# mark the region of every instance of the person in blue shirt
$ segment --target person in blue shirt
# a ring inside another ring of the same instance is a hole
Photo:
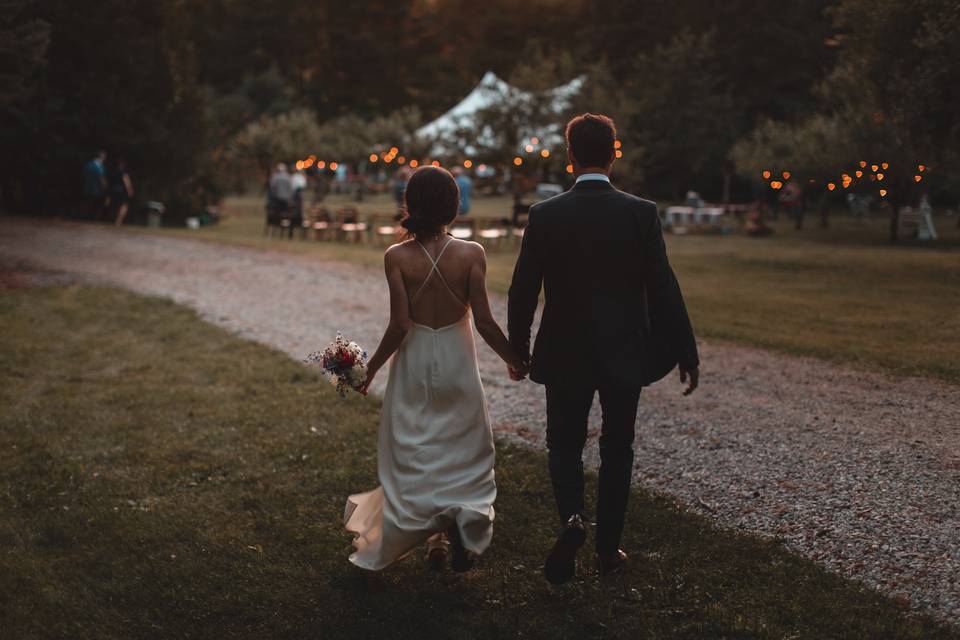
[[[471,204],[471,199],[473,184],[471,178],[459,167],[455,167],[453,171],[455,179],[460,191],[460,202],[459,215],[465,215],[469,213]]]
[[[91,159],[85,165],[83,169],[83,194],[89,215],[95,219],[101,219],[106,212],[107,202],[107,185],[105,165],[106,152],[101,150]]]

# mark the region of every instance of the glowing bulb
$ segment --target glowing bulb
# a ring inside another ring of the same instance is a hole
[[[513,159],[513,162],[515,166],[519,166],[522,164],[523,160],[518,156]]]
[[[871,165],[871,171],[873,172],[877,172],[879,168],[879,166],[875,164]]]
[[[764,179],[769,179],[771,175],[771,172],[768,170],[766,170],[762,172],[762,175]]]
[[[622,144],[620,140],[616,140],[614,143],[614,147],[615,149],[619,149],[621,148]]]
[[[550,156],[550,151],[546,149],[542,149],[544,150],[541,150],[540,155],[544,158],[546,158]]]
[[[435,160],[430,164],[435,167],[440,167],[441,165],[440,161],[439,160]]]
[[[618,158],[618,159],[622,157],[623,153],[620,149],[616,149],[618,150],[615,150],[615,157]]]
[[[412,168],[416,168],[419,164],[419,163],[416,159],[412,159],[411,161],[410,159],[409,166]]]
[[[398,148],[394,146],[395,147],[391,147],[390,152],[389,150],[390,155],[396,155],[398,152]]]
[[[926,168],[925,165],[921,164],[919,166],[918,164],[918,169],[921,173],[925,171]]]
[[[915,182],[919,183],[922,179],[922,176],[920,175],[915,175],[914,178]]]
[[[319,161],[318,161],[316,166],[318,170],[323,170],[326,166],[326,165],[325,161],[321,160]]]
[[[335,171],[337,170],[339,165],[338,164],[337,162],[331,162],[329,165],[329,167],[331,171]]]
[[[472,161],[468,159],[463,162],[463,166],[468,169],[472,167],[473,165]]]
[[[487,169],[487,165],[483,163],[482,162],[479,166],[478,164],[478,171],[483,172],[485,172]]]
[[[859,163],[859,165],[861,168],[865,168],[867,164],[866,161],[861,160]]]
[[[884,174],[882,173],[878,173],[877,176],[877,180],[882,181],[884,178]]]
[[[373,153],[371,155],[370,153],[369,160],[372,164],[373,163],[377,162],[378,158],[377,154]]]
[[[302,170],[304,166],[304,165],[303,161],[299,160],[295,163],[295,165],[297,170]]]
[[[832,183],[832,182],[827,185],[829,191],[833,191],[837,188],[836,187],[835,183]]]
[[[786,180],[788,180],[790,178],[791,174],[789,171],[784,171],[782,174],[783,178]]]
[[[530,138],[530,142],[534,145],[536,145],[540,142],[538,137],[535,136]]]
[[[566,172],[569,173],[573,173],[574,169],[572,164],[568,164],[566,167]]]
[[[399,156],[399,157],[397,160],[398,164],[402,165],[406,163],[406,158],[403,156]]]
[[[855,174],[857,178],[861,178],[863,176],[863,172],[859,170],[858,169],[855,173]]]
[[[881,197],[885,197],[887,194],[887,190],[883,189],[880,189],[879,193]]]
[[[533,152],[534,148],[534,146],[530,144],[529,144],[525,146],[525,151],[528,153]]]
[[[886,170],[889,168],[889,164],[885,162],[881,163],[882,170]]]

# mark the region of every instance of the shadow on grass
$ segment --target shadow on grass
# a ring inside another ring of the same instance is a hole
[[[379,406],[368,398],[339,399],[327,385],[282,354],[232,336],[171,303],[107,288],[71,286],[0,292],[0,577],[0,605],[5,633],[14,638],[149,638],[664,637],[957,638],[927,617],[906,615],[895,603],[785,551],[777,544],[718,530],[705,519],[678,509],[666,499],[634,491],[624,545],[634,556],[625,574],[600,582],[584,552],[578,579],[561,589],[548,586],[540,574],[541,557],[550,544],[555,516],[542,453],[501,445],[498,455],[499,494],[494,544],[471,574],[429,573],[419,553],[380,573],[365,573],[346,562],[351,542],[340,526],[345,495],[376,484],[375,435]]]

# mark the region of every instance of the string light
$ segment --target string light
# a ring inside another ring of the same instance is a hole
[[[789,180],[791,176],[791,173],[788,171],[784,171],[782,174],[782,175],[785,180]]]
[[[471,160],[468,159],[463,161],[463,166],[468,169],[472,167],[473,164]]]
[[[921,173],[925,171],[926,168],[925,165],[921,164],[919,166],[918,164],[918,169]]]
[[[398,152],[398,148],[394,146],[389,150],[390,155],[391,155],[395,156]]]
[[[828,183],[827,187],[829,191],[834,191],[836,188],[836,184],[832,182],[830,183]]]
[[[885,162],[881,163],[882,170],[886,170],[889,168],[889,164]]]
[[[538,137],[535,136],[530,138],[530,142],[534,145],[536,145],[540,142]]]
[[[915,182],[919,183],[922,180],[922,176],[918,174],[919,175],[915,175],[914,178]]]
[[[529,153],[533,152],[534,148],[534,146],[530,144],[529,144],[525,146],[525,150],[528,154]]]
[[[521,165],[523,161],[521,157],[517,156],[513,160],[514,165],[519,167]]]
[[[373,153],[369,156],[369,159],[370,163],[374,163],[377,162],[378,158],[377,154]]]
[[[619,140],[615,140],[614,144],[614,148],[616,149],[620,149],[622,145],[621,141]]]
[[[406,163],[406,159],[405,157],[401,155],[397,160],[398,164],[402,165]]]
[[[615,157],[618,159],[622,157],[623,153],[620,149],[616,149],[618,150],[615,150]]]
[[[858,163],[861,168],[865,168],[867,164],[866,161],[862,160]]]
[[[412,159],[411,161],[410,159],[409,166],[412,168],[416,168],[419,164],[419,163],[416,159]]]
[[[319,160],[316,165],[318,170],[324,170],[326,166],[326,162],[322,160]]]
[[[573,173],[574,169],[572,164],[568,164],[566,167],[566,172],[569,173]]]
[[[435,160],[430,164],[435,167],[440,167],[441,165],[440,161],[439,160]]]
[[[878,173],[877,176],[877,180],[882,181],[884,178],[884,174],[882,173]]]
[[[770,178],[771,176],[771,171],[767,170],[765,170],[762,172],[762,176],[765,180]]]
[[[338,164],[337,162],[331,162],[329,165],[329,167],[331,171],[335,171],[337,170],[339,165]]]
[[[548,158],[550,155],[550,151],[546,149],[542,149],[544,150],[541,150],[540,155],[544,158]]]
[[[875,173],[876,172],[878,171],[879,167],[878,165],[874,164],[872,165],[871,166],[871,171]]]
[[[859,170],[858,169],[855,173],[855,174],[857,178],[862,178],[863,174],[863,172]]]
[[[887,190],[883,189],[880,189],[879,193],[881,197],[885,197],[887,194]]]

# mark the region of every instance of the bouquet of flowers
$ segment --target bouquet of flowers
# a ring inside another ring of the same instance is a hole
[[[335,340],[326,349],[309,354],[304,361],[319,366],[322,374],[328,377],[330,381],[336,388],[341,397],[346,397],[348,388],[358,391],[366,381],[367,371],[366,365],[367,357],[367,352],[354,341],[348,340],[338,333]]]

